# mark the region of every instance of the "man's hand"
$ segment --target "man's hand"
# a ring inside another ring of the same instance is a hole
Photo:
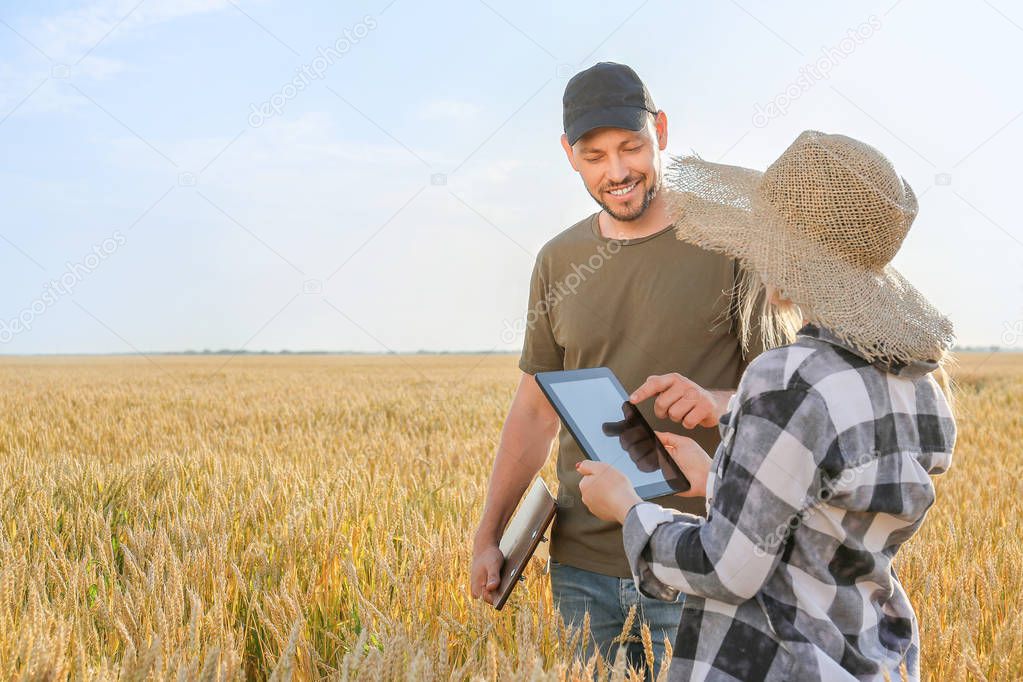
[[[680,423],[686,428],[691,429],[697,426],[715,427],[726,408],[731,392],[725,391],[713,391],[705,389],[689,379],[677,373],[651,376],[630,396],[629,401],[637,405],[650,397],[657,396],[654,405],[654,412],[657,417]]]
[[[706,484],[712,461],[710,457],[697,442],[690,438],[669,432],[659,432],[654,432],[670,455],[690,482],[692,487],[687,491],[674,494],[683,497],[706,497]]]
[[[576,469],[582,476],[579,486],[582,500],[592,514],[606,521],[615,521],[621,525],[630,508],[636,503],[642,501],[626,476],[607,463],[587,459],[576,463]]]
[[[474,599],[481,598],[488,603],[493,604],[497,596],[497,590],[501,582],[500,574],[505,558],[497,545],[491,545],[474,551],[470,571],[470,582],[471,594]]]

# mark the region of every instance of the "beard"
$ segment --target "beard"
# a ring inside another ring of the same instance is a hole
[[[599,195],[594,195],[590,192],[595,201],[613,218],[618,221],[627,222],[633,221],[638,219],[643,215],[658,192],[661,186],[660,177],[658,176],[657,182],[643,193],[639,205],[634,208],[626,208],[624,211],[620,208],[614,208],[601,199],[603,192]],[[642,183],[643,177],[638,182]]]

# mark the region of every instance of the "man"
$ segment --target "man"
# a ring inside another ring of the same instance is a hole
[[[546,460],[560,421],[534,380],[535,372],[603,366],[613,369],[655,430],[679,432],[678,423],[709,453],[717,447],[717,422],[746,365],[758,348],[744,359],[728,294],[739,275],[734,261],[675,239],[661,183],[661,153],[667,146],[667,121],[634,71],[626,65],[602,62],[573,76],[562,98],[565,133],[561,141],[572,168],[581,175],[586,190],[603,209],[574,224],[546,244],[537,257],[531,280],[526,336],[519,366],[523,372],[503,429],[490,480],[486,503],[475,538],[470,580],[472,595],[492,602],[503,560],[497,544],[521,496]],[[576,464],[584,455],[567,430],[560,430],[558,456],[558,509],[551,534],[550,571],[553,598],[565,623],[581,626],[584,612],[589,611],[593,643],[612,662],[629,608],[636,604],[638,620],[650,626],[658,668],[664,651],[663,638],[674,638],[682,613],[682,600],[661,603],[638,593],[623,549],[621,527],[593,516],[581,502]],[[669,495],[655,500],[663,506],[704,515],[705,500]],[[635,642],[628,644],[630,663],[642,663],[642,645]]]

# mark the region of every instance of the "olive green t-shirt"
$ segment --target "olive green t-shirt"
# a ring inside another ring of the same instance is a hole
[[[760,348],[743,360],[735,323],[729,315],[729,292],[738,273],[734,260],[678,240],[672,226],[644,238],[614,240],[601,236],[596,212],[551,239],[538,254],[532,275],[520,367],[525,373],[604,366],[610,367],[630,393],[652,375],[677,372],[708,389],[734,389],[745,367]],[[560,428],[557,467],[559,481],[558,508],[552,530],[550,555],[557,562],[612,576],[631,577],[624,551],[620,524],[599,520],[582,504],[575,463],[585,457],[567,429]],[[717,428],[698,427],[691,430],[653,415],[653,400],[646,400],[639,408],[656,430],[680,432],[695,439],[712,456],[719,442]],[[706,500],[670,495],[655,499],[660,505],[704,516]]]

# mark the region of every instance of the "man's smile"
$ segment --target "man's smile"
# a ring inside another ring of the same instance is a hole
[[[638,185],[640,183],[637,181],[627,186],[612,190],[608,190],[608,193],[616,197],[620,198],[624,198],[629,196]]]

